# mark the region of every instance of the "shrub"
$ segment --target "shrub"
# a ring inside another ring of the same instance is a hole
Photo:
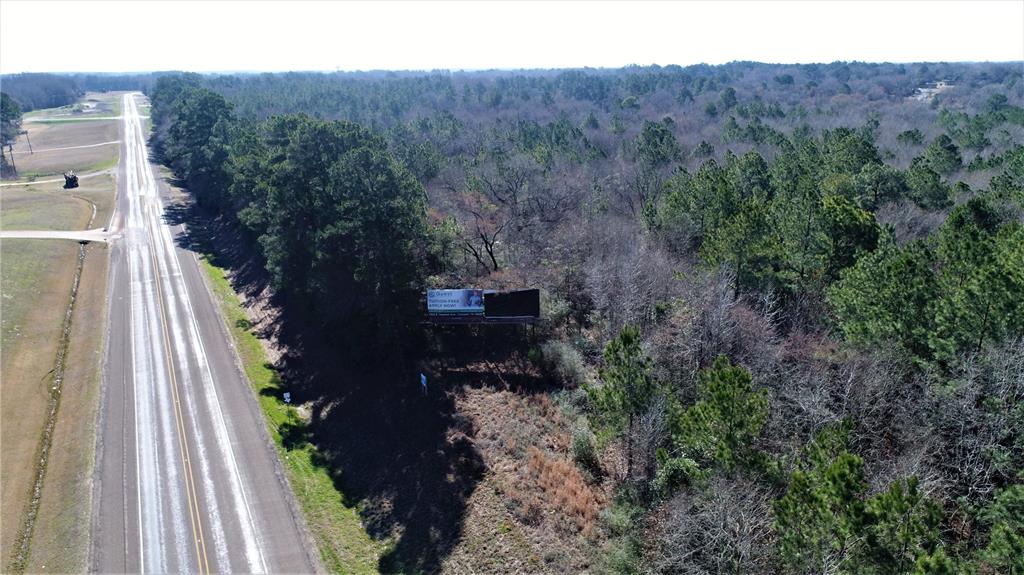
[[[611,538],[608,547],[608,554],[605,559],[605,571],[609,573],[641,573],[643,566],[642,519],[645,509],[636,502],[632,494],[625,490],[619,492],[611,506],[602,513],[602,520]]]
[[[702,471],[696,462],[686,456],[669,456],[665,450],[659,450],[657,471],[654,480],[655,491],[660,495],[665,496],[669,495],[688,482],[708,476],[706,472]]]
[[[506,507],[509,511],[517,520],[526,525],[535,526],[540,524],[543,519],[543,511],[540,499],[539,499],[536,494],[526,493],[512,487],[507,493],[508,496],[505,502]]]
[[[582,356],[570,345],[561,341],[552,340],[540,344],[538,363],[540,368],[551,377],[559,381],[567,387],[581,387],[588,383],[590,379]]]
[[[652,546],[649,560],[655,572],[682,575],[693,575],[711,573],[774,573],[775,559],[769,502],[769,489],[753,480],[745,478],[729,480],[717,476],[707,486],[686,490],[665,503],[663,524]]]
[[[596,447],[595,442],[595,437],[585,422],[581,422],[574,430],[573,434],[571,447],[573,459],[580,467],[596,476],[600,474],[601,469]]]
[[[579,417],[589,406],[589,398],[584,388],[571,388],[553,392],[551,395],[557,406],[561,408],[562,412],[573,418]]]

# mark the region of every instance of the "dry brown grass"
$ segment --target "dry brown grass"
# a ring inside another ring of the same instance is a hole
[[[489,573],[539,573],[547,571],[540,549],[533,544],[522,526],[510,517],[502,500],[504,493],[493,477],[487,477],[479,484],[467,502],[467,514],[464,522],[467,528],[462,539],[442,565],[442,572],[454,575]]]
[[[550,457],[532,445],[528,450],[528,478],[538,486],[549,508],[569,519],[577,530],[590,537],[594,532],[595,525],[601,506],[598,493],[588,485],[581,473],[572,462],[563,457]]]
[[[80,247],[72,241],[7,239],[0,246],[0,392],[0,567],[7,567],[15,557],[15,546],[29,503],[36,472],[36,457],[47,416],[56,355]],[[88,245],[65,365],[65,379],[28,562],[27,571],[85,571],[88,545],[92,463],[102,337],[105,326],[106,279],[108,252],[104,245]],[[79,189],[66,191],[58,184],[0,187],[0,226],[8,230],[71,230],[106,226],[115,201],[115,178],[107,175],[83,180]],[[117,120],[60,124],[26,123],[35,149],[95,143],[119,138]],[[80,170],[98,162],[113,164],[118,159],[118,145],[82,149],[86,153],[39,152],[26,161],[16,156],[21,173],[32,170],[58,174],[67,168]],[[27,143],[22,140],[16,150]]]
[[[65,573],[86,571],[91,509],[91,482],[96,415],[99,397],[102,357],[102,342],[105,325],[106,295],[105,291],[109,253],[106,245],[93,243],[88,246],[75,308],[59,413],[52,440],[51,455],[48,465],[30,557],[26,571],[32,573],[50,572]]]
[[[487,466],[487,474],[469,501],[462,539],[445,565],[445,573],[506,573],[513,566],[516,573],[548,573],[585,572],[593,567],[596,552],[603,544],[604,531],[599,528],[598,516],[610,497],[610,481],[591,483],[569,456],[573,422],[547,393],[526,393],[488,387],[465,387],[460,392],[457,404],[460,413],[468,418],[474,431],[474,441]]]
[[[125,92],[87,92],[78,102],[69,105],[56,108],[49,108],[30,111],[24,114],[25,120],[103,117],[118,116],[121,112],[121,98]]]
[[[4,382],[0,391],[0,440],[2,444],[0,463],[0,566],[7,565],[13,558],[14,544],[21,526],[35,476],[35,457],[46,417],[51,380],[64,313],[68,302],[79,245],[69,241],[37,240],[4,240],[0,246],[0,283],[2,287],[0,343],[0,378]]]
[[[70,169],[80,173],[112,167],[117,162],[120,146],[113,144],[83,148],[76,147],[103,143],[118,140],[120,120],[106,120],[75,121],[61,122],[24,122],[23,129],[28,131],[34,153],[30,153],[28,141],[24,136],[20,137],[14,147],[14,161],[21,179],[29,179],[60,174]]]
[[[116,181],[113,175],[105,174],[81,180],[80,188],[65,191],[60,183],[0,187],[0,229],[9,230],[79,230],[106,226],[114,206]],[[95,218],[92,211],[92,206],[96,207]]]
[[[15,545],[27,508],[36,470],[36,456],[46,418],[55,357],[78,254],[78,244],[70,241],[40,240],[5,240],[2,245],[0,276],[3,282],[2,364],[0,374],[4,383],[0,400],[0,433],[3,449],[0,471],[2,487],[2,533],[0,537],[0,561],[7,566],[14,557]],[[97,406],[106,300],[107,247],[101,244],[88,245],[73,318],[61,400],[26,571],[31,572],[75,572],[85,570],[89,536],[95,414]]]

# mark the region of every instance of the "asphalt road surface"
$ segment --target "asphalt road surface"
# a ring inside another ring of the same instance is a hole
[[[311,545],[288,488],[253,393],[239,369],[234,351],[194,254],[175,245],[177,230],[165,222],[160,187],[148,158],[144,133],[136,101],[141,94],[124,96],[121,164],[118,169],[118,195],[109,273],[109,317],[97,446],[90,561],[93,572],[191,572],[300,573],[316,571],[315,545]]]

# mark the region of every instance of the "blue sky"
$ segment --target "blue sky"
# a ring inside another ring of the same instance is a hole
[[[906,62],[915,61],[1024,61],[1024,0],[913,2],[854,1],[594,2],[426,2],[238,2],[44,2],[0,0],[0,73],[75,71],[117,72],[178,69],[196,71],[543,68],[562,67],[617,67],[629,64],[666,64],[722,63],[735,60],[793,63],[845,60]]]

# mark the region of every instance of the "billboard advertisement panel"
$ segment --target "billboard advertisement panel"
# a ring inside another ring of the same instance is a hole
[[[489,292],[485,294],[484,312],[487,319],[514,318],[531,318],[536,319],[540,317],[540,293],[538,289],[527,289],[499,293]]]
[[[478,315],[482,316],[484,312],[484,289],[440,289],[427,291],[427,310],[429,315]]]

